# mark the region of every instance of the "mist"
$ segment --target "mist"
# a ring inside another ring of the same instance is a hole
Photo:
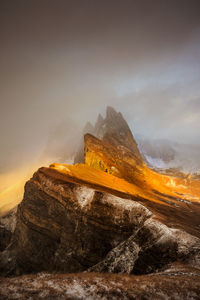
[[[61,127],[66,151],[71,153],[71,143],[75,146],[82,129],[87,121],[95,122],[99,112],[104,114],[106,106],[110,105],[122,113],[132,129],[134,135],[154,139],[167,139],[186,144],[200,144],[200,92],[199,88],[200,70],[200,1],[127,1],[20,1],[15,2],[11,1],[0,1],[0,33],[1,37],[0,74],[0,129],[1,145],[0,168],[1,174],[12,171],[16,168],[39,161],[46,149],[50,148],[52,133]]]

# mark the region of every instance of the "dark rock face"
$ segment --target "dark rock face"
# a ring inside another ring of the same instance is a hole
[[[111,107],[107,107],[107,109],[105,121],[105,125],[106,129],[103,138],[103,140],[107,141],[112,144],[117,146],[118,145],[122,145],[127,148],[132,152],[136,155],[135,156],[142,160],[138,147],[130,129],[127,123],[120,112],[118,113]]]
[[[3,251],[9,244],[11,239],[12,233],[4,227],[5,226],[0,225],[0,251]]]
[[[11,216],[0,220],[1,251],[0,256],[0,274],[4,276],[11,276],[32,273],[23,277],[8,279],[13,289],[21,298],[30,296],[28,290],[19,290],[22,278],[34,292],[38,299],[43,298],[74,299],[102,299],[166,299],[170,296],[175,299],[197,299],[198,291],[200,287],[200,241],[199,224],[200,210],[198,193],[199,189],[198,182],[167,177],[150,170],[143,161],[129,127],[121,114],[108,107],[105,120],[100,114],[94,128],[89,122],[84,131],[92,133],[84,135],[85,149],[77,154],[77,161],[85,160],[85,164],[73,166],[53,163],[49,168],[40,168],[26,184],[23,201],[18,207],[16,217],[16,228]],[[0,296],[6,299],[7,282],[0,278],[3,288],[0,287]],[[45,294],[40,293],[44,286],[50,286],[57,283],[57,291],[45,290]],[[53,272],[50,274],[32,275],[42,271]],[[30,285],[31,280],[35,283],[36,287]],[[73,274],[59,275],[60,272]],[[111,281],[107,284],[105,278]],[[75,287],[70,283],[76,282]],[[122,273],[117,275],[110,273]],[[70,290],[76,290],[73,294]],[[48,276],[52,277],[49,282]],[[81,291],[78,295],[77,289]],[[98,138],[91,134],[96,134]]]
[[[93,189],[68,182],[62,183],[58,183],[52,178],[48,178],[42,171],[38,171],[34,176],[26,185],[24,199],[18,208],[17,217],[17,224],[13,239],[16,253],[18,268],[21,272],[25,272],[54,269],[65,272],[73,272],[82,271],[97,263],[114,247],[132,234],[135,229],[142,225],[150,213],[143,207],[130,201],[129,206],[133,207],[134,211],[128,211],[126,207],[121,206],[121,199],[108,194],[104,194]]]
[[[200,246],[200,240],[180,230],[171,229],[150,217],[143,226],[130,237],[109,252],[103,261],[89,269],[89,271],[98,272],[125,273],[141,275],[151,273],[161,269],[169,263],[178,260],[185,260],[196,252],[197,256]]]
[[[50,176],[44,167],[37,171],[31,180],[26,183],[24,198],[17,211],[17,225],[10,245],[1,255],[0,259],[1,273],[7,275],[36,272],[44,270],[64,272],[79,272],[89,269],[89,271],[141,274],[151,273],[176,260],[187,261],[191,260],[191,252],[193,257],[197,257],[200,247],[200,243],[198,238],[180,230],[170,228],[155,219],[151,211],[136,201],[121,198],[68,180],[61,180],[58,172],[54,170],[54,175]]]
[[[9,244],[11,240],[12,234],[15,228],[16,222],[16,208],[15,208],[6,215],[5,216],[0,218],[0,251],[3,251]]]

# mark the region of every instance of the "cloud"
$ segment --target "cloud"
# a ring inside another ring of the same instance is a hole
[[[197,142],[199,138],[199,126],[197,121],[199,97],[200,62],[199,55],[199,28],[200,24],[199,13],[200,1],[157,1],[112,1],[25,1],[20,0],[16,3],[8,1],[0,1],[0,32],[2,37],[0,61],[1,65],[0,74],[0,127],[1,147],[0,166],[7,165],[14,165],[37,155],[46,142],[51,131],[63,120],[73,119],[76,126],[81,127],[89,120],[94,121],[99,111],[103,113],[106,105],[112,105],[123,113],[135,132],[152,137],[164,137],[183,140],[187,142]],[[66,134],[70,134],[69,127]]]

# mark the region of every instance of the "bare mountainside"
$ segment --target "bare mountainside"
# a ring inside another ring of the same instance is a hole
[[[99,116],[96,126],[95,132],[99,132],[98,137],[92,136],[91,131],[84,136],[84,150],[80,148],[77,154],[81,163],[70,165],[54,163],[48,168],[41,167],[26,184],[23,200],[18,207],[16,217],[16,227],[11,237],[5,242],[0,255],[0,269],[2,276],[10,276],[23,275],[8,279],[1,279],[0,295],[5,299],[15,299],[15,294],[20,295],[20,299],[30,296],[30,289],[33,293],[35,298],[48,299],[53,296],[57,299],[96,299],[100,298],[107,299],[164,299],[198,299],[200,287],[200,184],[199,180],[188,177],[170,176],[158,173],[148,168],[143,160],[133,136],[126,122],[121,114],[109,107],[105,119]],[[30,281],[36,284],[29,283],[26,288],[21,289],[21,284]],[[47,272],[36,275],[32,273]],[[48,289],[49,285],[57,287]],[[13,288],[8,290],[8,284]],[[72,279],[76,287],[72,286]],[[24,275],[28,273],[33,275]]]

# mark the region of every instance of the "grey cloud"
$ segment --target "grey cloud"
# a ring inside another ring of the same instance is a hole
[[[0,32],[1,36],[0,75],[0,127],[1,147],[0,166],[7,165],[16,165],[37,155],[45,145],[52,130],[63,120],[73,119],[74,126],[81,127],[89,120],[94,121],[98,113],[104,111],[106,105],[112,105],[122,112],[128,120],[134,131],[153,137],[165,137],[175,139],[181,138],[189,142],[199,140],[198,123],[194,120],[187,118],[187,114],[198,111],[200,69],[199,50],[199,28],[200,24],[199,13],[200,2],[195,0],[189,1],[164,1],[160,0],[148,1],[128,1],[88,1],[29,1],[21,0],[16,2],[12,1],[0,1]],[[71,134],[69,129],[66,134]]]

